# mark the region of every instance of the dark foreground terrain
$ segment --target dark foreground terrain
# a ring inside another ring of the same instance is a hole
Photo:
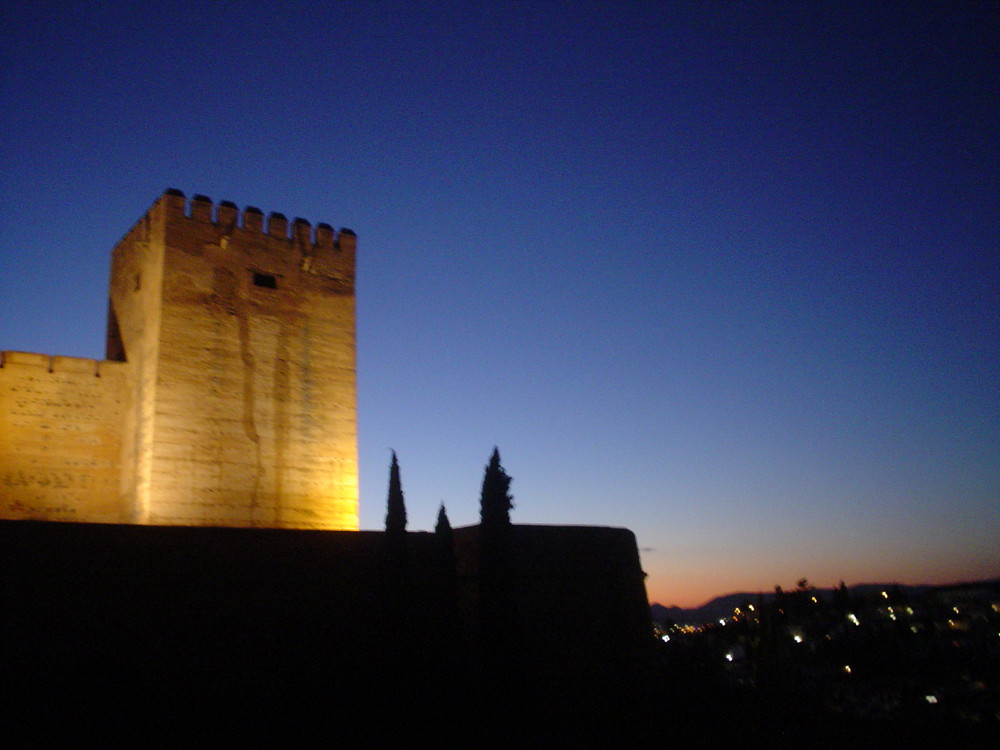
[[[515,527],[508,575],[482,585],[490,570],[475,567],[475,531],[458,531],[455,546],[443,549],[434,535],[412,535],[401,550],[376,533],[318,534],[258,531],[111,528],[15,523],[0,524],[0,670],[4,679],[3,737],[10,748],[91,745],[104,747],[267,746],[324,746],[607,747],[996,747],[1000,734],[988,711],[963,718],[944,711],[861,713],[815,689],[818,662],[787,659],[793,622],[762,619],[657,641],[644,619],[634,540],[616,530],[586,531]],[[874,659],[870,649],[868,667],[906,665],[905,651]],[[599,545],[603,555],[570,554],[584,543]]]

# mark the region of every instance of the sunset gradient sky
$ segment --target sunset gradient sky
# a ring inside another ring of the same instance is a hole
[[[0,349],[102,357],[110,249],[167,186],[353,229],[358,233],[358,362],[362,529],[383,526],[390,448],[398,452],[411,529],[430,529],[442,500],[454,525],[475,524],[483,469],[495,444],[513,480],[514,522],[622,526],[637,534],[651,601],[692,607],[717,594],[792,585],[804,575],[819,586],[869,581],[938,582],[1000,574],[1000,4],[537,2],[13,2],[0,9]]]

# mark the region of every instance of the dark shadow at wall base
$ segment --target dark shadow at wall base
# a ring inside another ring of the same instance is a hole
[[[103,746],[172,746],[191,741],[259,744],[263,738],[306,737],[318,742],[373,746],[404,735],[415,745],[448,739],[476,747],[510,743],[585,747],[608,738],[633,736],[651,729],[652,640],[634,537],[626,530],[513,526],[503,607],[479,576],[477,527],[455,530],[455,555],[445,555],[435,534],[407,534],[403,546],[381,532],[333,532],[1,522],[0,527],[0,668],[14,698],[6,704],[7,733],[25,747],[92,737]],[[497,612],[498,622],[483,621],[484,610]]]

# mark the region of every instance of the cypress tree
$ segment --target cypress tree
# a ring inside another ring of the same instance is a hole
[[[446,513],[445,505],[442,503],[440,507],[434,532],[442,538],[451,539],[453,535],[451,525]]]
[[[392,534],[403,534],[406,528],[407,520],[403,491],[401,487],[400,472],[396,454],[393,450],[390,471],[385,532]]]
[[[442,502],[438,515],[434,531],[440,561],[448,570],[449,578],[453,578],[455,571],[455,564],[454,533]],[[451,581],[452,587],[455,583]]]
[[[481,523],[479,532],[478,619],[478,642],[485,671],[490,674],[492,684],[482,698],[487,713],[501,710],[495,702],[498,695],[510,695],[517,692],[515,685],[525,683],[517,677],[520,668],[519,647],[518,595],[512,580],[515,555],[512,542],[513,528],[510,521],[510,511],[513,505],[509,490],[511,478],[502,467],[498,448],[494,449],[484,475],[481,498]]]
[[[505,527],[510,525],[510,511],[513,507],[512,497],[509,493],[511,478],[501,466],[498,448],[495,447],[489,463],[486,468],[483,482],[481,498],[481,522],[484,527],[493,528]]]

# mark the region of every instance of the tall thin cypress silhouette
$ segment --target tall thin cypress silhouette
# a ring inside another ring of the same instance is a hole
[[[401,484],[399,467],[395,451],[393,451],[390,470],[385,531],[391,534],[401,534],[405,532],[407,520],[404,498]]]
[[[481,522],[484,527],[495,528],[510,526],[510,511],[513,507],[512,497],[509,493],[511,478],[502,467],[498,448],[495,447],[489,463],[486,468],[483,482],[481,498]]]
[[[443,537],[447,537],[450,540],[453,536],[451,524],[447,516],[444,504],[442,503],[440,507],[435,528],[435,532]]]

